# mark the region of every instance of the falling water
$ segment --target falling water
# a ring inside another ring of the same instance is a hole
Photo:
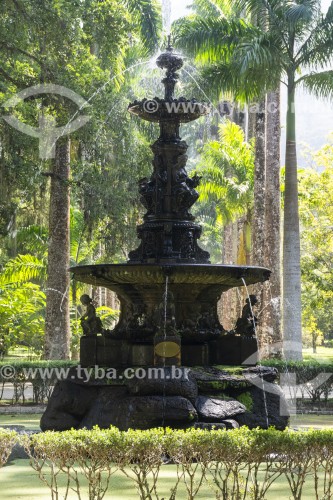
[[[169,276],[166,276],[165,284],[164,301],[164,329],[163,327],[164,335],[164,341],[166,338],[166,332],[167,314],[167,302],[168,290]]]
[[[269,422],[267,404],[266,394],[264,377],[261,371],[261,368],[260,359],[258,359],[259,365],[259,374],[262,381],[262,387],[264,403],[266,421],[267,429],[269,426]],[[247,295],[250,309],[252,317],[254,317],[253,311],[247,285],[245,279],[242,277],[241,279],[246,290]],[[257,336],[256,327],[255,321],[253,319],[253,325],[256,336]],[[259,353],[260,355],[260,351],[259,349]]]
[[[212,108],[219,113],[219,111],[217,107],[213,105],[212,101],[210,99],[203,89],[200,86],[197,80],[190,72],[183,68],[183,70],[194,82],[200,91],[207,100],[207,101]],[[192,66],[190,66],[190,67],[196,69]]]
[[[148,64],[151,62],[146,60],[147,61],[142,61],[134,64],[120,72],[110,78],[102,85],[89,97],[87,101],[81,105],[75,113],[71,116],[66,125],[65,125],[61,134],[51,145],[49,149],[49,153],[53,148],[59,138],[66,135],[68,128],[73,120],[74,120],[81,110],[85,107],[101,92],[114,80],[119,76],[131,70],[135,67],[142,65]]]
[[[167,274],[165,279],[164,302],[164,319],[163,332],[164,340],[163,373],[163,395],[162,402],[163,400],[162,417],[162,428],[166,427],[165,426],[166,404],[166,399],[165,401],[166,395],[166,360],[165,355],[167,333],[166,328],[167,321],[168,291],[169,281],[169,277]]]
[[[171,25],[171,1],[169,0],[162,0],[162,28],[164,33],[168,34],[170,33]]]

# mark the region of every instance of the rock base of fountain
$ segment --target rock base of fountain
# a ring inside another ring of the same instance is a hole
[[[167,426],[174,428],[185,428],[192,427],[208,429],[234,428],[245,425],[251,428],[273,426],[282,430],[288,425],[287,406],[281,389],[274,383],[277,377],[277,369],[266,367],[245,367],[231,368],[211,366],[209,367],[189,367],[141,368],[134,379],[128,380],[129,368],[125,379],[125,371],[117,370],[117,377],[113,378],[106,372],[102,378],[97,377],[103,372],[93,373],[95,379],[85,382],[78,374],[77,369],[73,368],[66,379],[57,383],[41,421],[41,429],[59,431],[75,428],[91,428],[95,425],[107,429],[111,424],[122,430],[133,429],[147,429],[152,427]],[[153,372],[157,378],[150,378]]]

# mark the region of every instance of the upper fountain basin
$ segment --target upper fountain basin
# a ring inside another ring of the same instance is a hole
[[[207,104],[198,102],[194,99],[189,100],[183,97],[176,99],[168,100],[155,97],[152,99],[144,99],[140,101],[136,100],[128,106],[128,111],[133,114],[138,116],[143,119],[150,122],[169,121],[177,121],[180,123],[186,123],[197,119],[202,116],[209,114],[210,108]]]
[[[97,265],[76,266],[69,269],[80,282],[97,286],[112,287],[112,285],[131,284],[149,285],[156,284],[161,285],[165,283],[166,276],[169,276],[169,284],[184,284],[219,285],[223,291],[244,285],[242,277],[247,285],[263,282],[269,279],[270,272],[267,268],[251,266],[215,265],[207,264],[96,264]]]

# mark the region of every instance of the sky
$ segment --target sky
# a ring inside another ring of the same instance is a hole
[[[298,153],[300,160],[302,164],[302,152],[304,148],[304,144],[308,144],[312,149],[318,149],[323,145],[327,143],[329,133],[333,131],[333,104],[315,98],[299,90],[296,97],[297,123],[297,138],[299,146]],[[163,0],[166,12],[169,10],[169,23],[181,17],[188,15],[191,11],[186,7],[191,4],[191,0]],[[284,142],[284,123],[286,111],[286,92],[282,88],[282,110],[281,114],[282,134],[282,145]],[[326,12],[332,0],[322,0],[322,10]],[[284,147],[282,150],[282,164],[284,155]],[[198,94],[197,98],[201,98]]]

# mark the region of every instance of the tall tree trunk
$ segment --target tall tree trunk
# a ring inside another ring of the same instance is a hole
[[[218,313],[219,319],[225,330],[229,331],[234,328],[237,317],[237,293],[236,289],[231,289],[222,294],[218,304]],[[237,251],[238,235],[237,222],[230,222],[224,227],[223,234],[223,245],[222,262],[227,265],[235,264],[237,259]]]
[[[253,229],[252,237],[253,247],[253,263],[260,266],[264,266],[264,249],[265,237],[264,233],[265,229],[265,187],[266,165],[266,159],[265,155],[266,147],[265,124],[265,100],[262,100],[259,104],[259,108],[256,119],[256,135],[255,158],[254,191],[254,200],[253,221],[252,225]]]
[[[301,314],[301,282],[300,259],[300,232],[299,223],[298,200],[297,164],[296,143],[295,102],[295,90],[293,78],[289,76],[288,83],[288,104],[286,134],[285,188],[284,205],[283,259],[283,318],[284,352],[286,359],[293,360],[302,360],[302,337]]]
[[[269,357],[281,357],[282,346],[281,331],[281,276],[280,253],[280,150],[280,91],[278,90],[267,94],[266,135],[266,177],[265,182],[266,186],[265,213],[265,264],[272,272],[269,285],[264,288],[264,304],[263,315],[261,320],[263,341],[269,348]]]
[[[256,114],[253,109],[253,105],[250,104],[248,107],[247,114],[247,141],[249,141],[253,138],[255,137],[256,131]]]
[[[70,276],[68,272],[70,252],[69,239],[69,212],[70,206],[69,185],[70,163],[70,142],[68,138],[57,141],[56,155],[51,178],[49,221],[48,271],[46,295],[45,340],[45,359],[68,359],[70,354],[69,290],[70,282]]]
[[[255,152],[254,194],[254,204],[252,224],[252,261],[253,265],[261,266],[265,266],[265,257],[264,253],[265,239],[265,186],[266,164],[266,158],[265,154],[266,148],[265,119],[266,112],[265,99],[259,102],[259,108],[256,116],[255,139],[256,137]],[[257,296],[259,307],[263,307],[263,287],[260,283],[259,285],[251,287],[251,292]],[[259,322],[257,329],[259,347],[262,348],[262,336],[261,323]]]

